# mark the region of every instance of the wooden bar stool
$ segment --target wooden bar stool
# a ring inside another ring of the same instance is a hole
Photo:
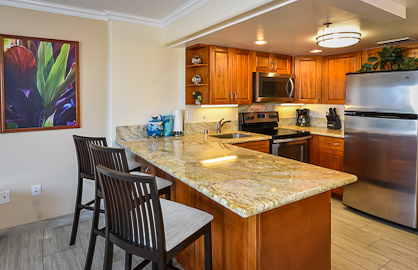
[[[102,189],[106,215],[105,250],[104,264],[103,269],[112,270],[113,245],[115,244],[129,253],[142,257],[146,260],[134,269],[142,269],[152,260],[153,269],[166,270],[168,262],[188,246],[204,235],[205,261],[205,270],[211,269],[211,222],[213,216],[200,210],[167,200],[159,198],[155,177],[150,175],[134,175],[120,172],[98,165],[96,175]]]
[[[89,145],[94,165],[102,165],[108,168],[125,173],[129,172],[125,149],[121,148],[113,148],[91,144]],[[85,270],[91,269],[97,236],[105,236],[105,228],[99,229],[98,225],[99,221],[100,207],[100,202],[103,197],[99,183],[96,180],[95,185],[95,202],[93,213],[92,224],[89,245],[86,260]],[[171,199],[171,192],[170,188],[173,182],[159,177],[156,177],[156,184],[159,195],[165,195],[166,199]],[[142,173],[134,171],[132,174],[143,176],[149,176],[149,174]],[[126,267],[130,266],[131,262],[131,256],[128,256],[126,262]]]
[[[73,135],[73,140],[75,145],[78,167],[78,178],[76,198],[75,208],[73,222],[70,239],[70,245],[75,244],[78,228],[81,209],[82,210],[84,209],[93,211],[93,205],[95,201],[93,200],[83,204],[82,201],[82,196],[84,179],[95,181],[94,172],[94,168],[91,153],[89,146],[91,144],[102,146],[107,146],[107,142],[105,137],[88,137]],[[140,171],[141,167],[137,166],[132,169],[129,169],[130,172],[135,171]],[[100,212],[104,212],[103,210]]]
[[[91,180],[95,181],[94,172],[94,168],[90,151],[89,144],[101,145],[102,146],[107,146],[106,137],[86,137],[75,135],[73,135],[74,144],[75,144],[77,158],[78,168],[78,178],[76,199],[74,215],[72,229],[70,239],[70,245],[74,244],[76,239],[78,228],[80,213],[82,209],[85,209],[93,211],[93,207],[91,205],[96,201],[92,200],[84,204],[82,202],[83,183],[84,183],[83,179]]]

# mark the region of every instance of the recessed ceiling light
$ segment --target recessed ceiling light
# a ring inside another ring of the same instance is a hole
[[[322,51],[323,50],[316,49],[315,50],[311,50],[310,53],[321,53]]]
[[[268,41],[262,40],[261,40],[254,41],[254,44],[259,45],[264,45],[268,43]]]

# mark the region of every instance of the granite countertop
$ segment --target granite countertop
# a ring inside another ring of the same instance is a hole
[[[341,138],[344,138],[344,130],[342,129],[335,130],[326,128],[327,127],[302,127],[294,125],[290,125],[292,126],[280,126],[280,128],[284,128],[289,129],[301,131],[307,131],[311,133],[311,134],[325,136]]]
[[[240,216],[245,218],[328,191],[341,186],[355,182],[357,178],[353,175],[316,166],[232,145],[234,143],[249,142],[251,137],[232,139],[218,139],[200,134],[182,136],[178,137],[164,137],[156,139],[140,138],[131,138],[129,142],[120,138],[117,143],[188,185],[234,212]],[[218,157],[227,157],[231,159],[223,162],[205,163]],[[255,135],[251,141],[267,139],[269,136],[261,135]]]

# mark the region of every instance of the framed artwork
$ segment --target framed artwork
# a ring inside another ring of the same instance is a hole
[[[79,67],[79,43],[74,41],[57,40],[0,34],[2,51],[0,57],[1,93],[1,133],[32,131],[74,128],[80,128]]]

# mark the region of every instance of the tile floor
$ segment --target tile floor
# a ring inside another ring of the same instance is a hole
[[[332,270],[378,269],[387,270],[418,269],[418,232],[398,225],[375,218],[343,206],[340,201],[332,199]],[[70,217],[45,224],[41,224],[37,227],[32,226],[30,231],[15,232],[0,237],[0,270],[24,270],[28,269],[43,270],[74,270],[83,269],[88,246],[90,219],[88,212],[83,215],[76,243],[73,247],[68,245],[72,221]],[[93,270],[101,269],[104,250],[104,240],[99,236],[93,263]],[[124,252],[115,247],[113,270],[124,269]],[[134,258],[134,265],[140,262],[140,258]],[[151,269],[150,265],[145,269]]]

